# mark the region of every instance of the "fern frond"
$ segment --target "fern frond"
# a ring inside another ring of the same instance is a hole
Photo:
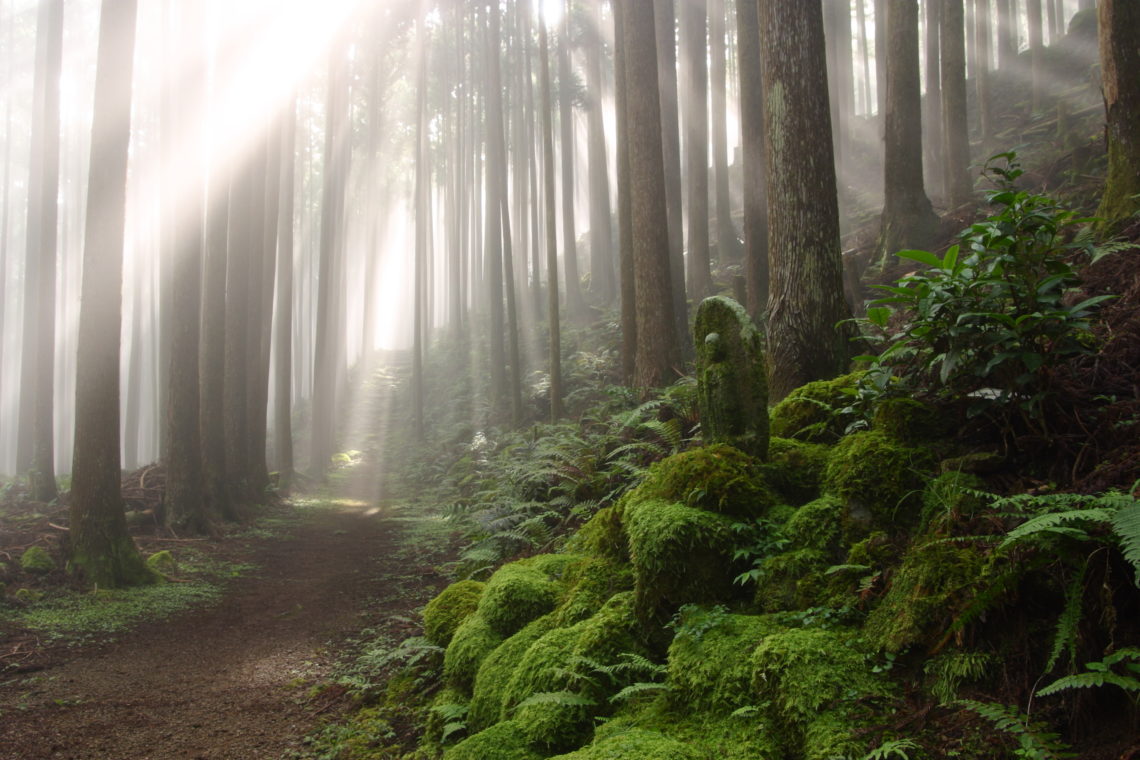
[[[1067,649],[1069,653],[1070,663],[1075,659],[1078,640],[1078,628],[1082,613],[1082,604],[1084,589],[1084,582],[1088,566],[1087,559],[1081,566],[1077,574],[1070,583],[1066,591],[1065,605],[1058,621],[1052,650],[1044,672],[1048,673],[1053,670],[1062,653]]]
[[[1068,745],[1061,741],[1057,734],[1047,731],[1042,724],[1032,722],[1015,707],[996,703],[986,703],[969,700],[960,700],[956,703],[991,722],[999,730],[1017,738],[1021,749],[1021,756],[1035,760],[1066,760],[1077,757]]]
[[[1042,514],[1032,518],[1010,531],[998,548],[1003,549],[1014,543],[1041,533],[1058,533],[1078,538],[1088,536],[1082,531],[1066,527],[1069,523],[1092,522],[1108,523],[1115,515],[1115,510],[1098,507]]]
[[[1035,692],[1037,696],[1049,696],[1065,690],[1073,689],[1094,688],[1106,685],[1114,685],[1128,692],[1140,692],[1140,680],[1129,676],[1120,675],[1112,672],[1092,671],[1073,675],[1065,676]]]
[[[1120,542],[1122,552],[1126,561],[1133,565],[1136,575],[1136,585],[1140,588],[1140,502],[1132,500],[1132,503],[1121,508],[1112,516],[1112,528]]]
[[[648,693],[657,693],[668,689],[665,684],[654,682],[637,682],[625,687],[611,697],[609,702],[614,703],[623,702],[635,697],[641,696]]]
[[[910,757],[905,750],[911,750],[920,749],[920,746],[913,741],[908,739],[899,739],[885,742],[877,748],[872,750],[863,756],[862,760],[888,760],[891,758],[901,758],[901,760],[910,760]]]
[[[442,744],[446,744],[449,738],[457,733],[467,731],[467,726],[466,722],[458,721],[446,723],[441,731],[440,742]]]
[[[515,709],[520,710],[526,707],[541,705],[550,705],[564,707],[591,707],[597,705],[596,701],[573,692],[563,690],[551,692],[540,692],[532,695],[518,704]]]

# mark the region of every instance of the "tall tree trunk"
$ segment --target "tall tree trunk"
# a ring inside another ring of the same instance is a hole
[[[887,60],[887,109],[885,117],[884,176],[884,196],[879,249],[884,258],[901,249],[921,247],[928,245],[939,224],[924,190],[922,154],[921,104],[918,76],[918,0],[889,0],[886,26],[890,45]]]
[[[495,417],[501,419],[507,414],[508,392],[506,376],[506,349],[504,337],[503,272],[503,240],[502,207],[505,202],[504,149],[500,63],[499,16],[501,11],[498,5],[485,10],[487,21],[483,36],[484,44],[484,89],[486,96],[487,155],[485,168],[484,277],[488,302],[490,357],[490,405]]]
[[[586,63],[589,195],[590,225],[590,292],[601,305],[611,304],[615,298],[610,190],[603,113],[604,106],[602,64],[604,47],[601,36],[601,0],[587,0],[588,19]]]
[[[427,206],[429,202],[427,156],[426,110],[428,51],[428,37],[426,29],[426,1],[420,0],[416,28],[416,130],[414,203],[415,225],[413,320],[413,373],[412,377],[413,399],[413,435],[417,444],[426,441],[424,359],[426,334],[425,325],[425,273],[427,253]]]
[[[922,101],[924,105],[922,116],[922,136],[925,158],[925,169],[928,176],[937,177],[942,175],[941,157],[943,140],[942,135],[942,106],[940,70],[940,30],[942,22],[942,10],[943,0],[924,0],[925,8],[925,39],[924,50],[926,94]]]
[[[54,470],[54,383],[55,327],[60,137],[60,85],[63,33],[63,0],[42,0],[38,12],[33,121],[26,236],[27,250],[26,271],[35,274],[28,278],[26,292],[33,297],[25,303],[25,336],[32,336],[32,341],[24,346],[24,362],[31,365],[32,383],[21,387],[21,406],[28,405],[31,410],[32,438],[32,460],[28,478],[32,500],[51,502],[57,495]]]
[[[763,77],[765,89],[767,140],[766,160],[769,194],[771,294],[768,309],[770,395],[776,400],[808,381],[835,376],[846,369],[850,355],[849,332],[836,326],[850,314],[843,292],[835,166],[832,148],[822,11],[819,3],[788,3],[781,0],[760,0],[760,19]]]
[[[863,73],[863,95],[865,112],[868,117],[872,114],[874,107],[872,96],[871,54],[867,28],[866,0],[856,0],[857,14],[857,21],[859,29],[860,50]]]
[[[1017,57],[1017,41],[1016,18],[1014,11],[1014,0],[996,0],[997,6],[997,47],[998,69],[1007,72],[1016,65]]]
[[[1136,44],[1136,30],[1140,28],[1140,4],[1134,0],[1101,0],[1098,8],[1101,65],[1106,116],[1106,139],[1108,151],[1108,168],[1105,189],[1097,215],[1110,227],[1122,222],[1140,210],[1140,51]]]
[[[878,119],[881,137],[885,132],[885,116],[887,109],[887,58],[889,43],[887,33],[887,10],[888,0],[874,0],[875,36],[875,64]]]
[[[570,10],[565,8],[562,26],[558,37],[559,104],[561,175],[561,194],[563,245],[563,262],[565,274],[566,308],[568,318],[572,321],[584,319],[587,311],[582,292],[577,257],[577,239],[574,208],[575,136],[572,101],[570,55]]]
[[[680,12],[680,40],[684,106],[684,151],[686,167],[687,231],[687,292],[698,301],[712,293],[709,236],[708,109],[707,105],[708,85],[706,23],[706,0],[683,0]],[[639,94],[631,91],[628,96],[635,100]]]
[[[94,96],[95,104],[85,237],[77,373],[83,379],[76,394],[75,442],[68,542],[69,566],[82,574],[87,582],[103,588],[149,582],[153,578],[127,531],[120,482],[119,419],[119,364],[122,272],[133,57],[137,0],[102,0]]]
[[[1044,84],[1043,79],[1043,47],[1044,49],[1041,0],[1026,0],[1026,8],[1031,74],[1031,105],[1033,112],[1041,111]]]
[[[663,145],[670,269],[673,274],[671,282],[675,331],[678,336],[688,334],[683,219],[683,191],[681,167],[681,143],[678,90],[677,29],[674,0],[653,0]],[[687,356],[688,340],[682,346],[682,355]],[[615,41],[615,58],[622,45]],[[624,266],[633,267],[631,258]],[[632,362],[629,373],[632,379]],[[615,28],[617,14],[615,6]]]
[[[14,76],[13,54],[14,40],[14,15],[6,3],[0,13],[7,18],[5,41],[6,56],[5,79],[5,118],[3,172],[3,184],[0,190],[0,247],[0,293],[6,293],[8,289],[7,273],[8,269],[9,227],[9,215],[11,200],[11,169],[12,165],[11,146],[13,129],[13,114],[12,101],[14,97],[11,84]],[[0,368],[4,367],[3,337],[5,334],[5,310],[0,299]],[[3,399],[4,379],[4,372],[0,370],[0,399]],[[4,458],[0,455],[0,468],[4,463]]]
[[[224,383],[226,320],[226,280],[228,249],[229,205],[229,180],[227,170],[216,164],[210,167],[202,289],[199,367],[199,392],[200,396],[199,427],[201,442],[202,481],[207,514],[219,515],[227,521],[239,518],[227,490],[227,464],[225,456],[225,394]]]
[[[967,112],[964,7],[963,0],[941,0],[943,4],[940,45],[941,51],[941,82],[943,123],[942,127],[943,143],[942,150],[943,190],[947,206],[952,209],[969,202],[972,195],[972,184],[969,173],[970,153],[968,118]]]
[[[631,222],[636,310],[637,349],[634,372],[634,385],[643,390],[672,383],[680,355],[672,307],[662,140],[660,102],[658,83],[654,6],[641,0],[618,0],[615,10],[623,15],[621,46],[625,47],[626,123],[627,129]],[[707,246],[707,219],[705,226]]]
[[[975,8],[975,30],[977,58],[978,63],[975,74],[977,109],[980,141],[982,145],[982,155],[989,155],[987,147],[993,135],[991,80],[992,64],[991,25],[990,0],[973,0]]]
[[[622,379],[626,385],[632,385],[635,371],[637,339],[637,320],[633,254],[632,195],[630,178],[629,143],[630,130],[627,85],[627,64],[624,44],[625,32],[625,14],[618,5],[625,0],[613,0],[615,35],[614,55],[615,67],[615,107],[617,119],[617,158],[619,245],[619,269]],[[659,46],[661,38],[658,32],[657,41]],[[670,249],[670,262],[674,255]],[[669,224],[674,217],[669,214]]]
[[[549,364],[550,370],[550,411],[552,422],[557,420],[564,415],[561,364],[561,335],[559,313],[559,301],[555,199],[552,110],[548,36],[544,18],[539,24],[539,40],[542,114],[542,141],[545,223],[545,242],[548,282]]]
[[[294,470],[294,456],[292,432],[292,403],[291,370],[293,362],[292,340],[294,287],[293,282],[295,180],[296,96],[292,96],[282,116],[280,191],[277,238],[278,244],[275,329],[274,438],[275,466],[278,472],[278,486],[285,493],[291,487]]]
[[[256,315],[250,320],[251,352],[251,368],[249,381],[248,453],[250,492],[252,497],[259,500],[269,486],[269,475],[267,457],[269,383],[274,287],[276,264],[280,182],[280,117],[275,115],[269,122],[262,152],[261,194],[260,213],[256,218],[262,222],[251,273],[253,292],[250,302],[256,306]]]
[[[169,369],[166,374],[169,384],[166,400],[163,450],[166,473],[166,521],[178,529],[201,533],[208,531],[211,521],[203,499],[201,445],[199,422],[200,408],[199,370],[202,253],[204,238],[206,177],[204,169],[207,159],[202,132],[183,127],[173,142],[192,157],[178,215],[166,219],[167,231],[175,245],[172,277],[179,287],[168,290],[168,320],[170,324]],[[196,117],[205,111],[206,68],[188,68],[179,92],[180,101],[171,106],[182,113],[176,124],[193,123]],[[189,62],[208,50],[204,14],[201,4],[186,4],[180,26],[183,33],[182,60]]]
[[[727,82],[726,13],[724,0],[708,0],[711,96],[712,161],[714,169],[714,191],[717,225],[717,257],[720,262],[739,261],[742,255],[739,239],[732,219],[728,151],[727,118]]]
[[[754,319],[759,319],[766,308],[769,286],[768,249],[767,184],[764,165],[765,147],[763,85],[760,75],[761,61],[758,9],[758,0],[737,0],[738,42],[742,134],[745,266],[747,309]]]

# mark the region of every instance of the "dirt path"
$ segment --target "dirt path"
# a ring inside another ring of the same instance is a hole
[[[234,582],[216,607],[188,612],[166,622],[151,623],[102,648],[65,652],[55,666],[26,679],[0,683],[0,759],[54,758],[116,760],[187,758],[250,760],[292,758],[303,748],[301,739],[335,709],[336,695],[311,696],[307,687],[328,674],[338,642],[367,626],[409,625],[405,619],[445,582],[429,565],[433,558],[408,545],[408,519],[354,502],[342,502],[327,508],[308,510],[287,539],[257,540],[248,559],[259,568]]]

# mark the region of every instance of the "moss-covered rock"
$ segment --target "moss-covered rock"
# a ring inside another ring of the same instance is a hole
[[[761,468],[765,479],[780,496],[790,504],[801,505],[818,498],[825,468],[830,455],[830,448],[826,445],[783,438],[770,438],[768,461]]]
[[[516,562],[502,566],[491,576],[478,601],[478,616],[501,637],[511,636],[529,622],[551,611],[556,605],[559,592],[558,585],[539,569],[524,562]]]
[[[828,495],[815,500],[801,507],[789,518],[784,527],[784,533],[794,548],[814,549],[838,562],[846,552],[851,543],[863,537],[866,532],[864,526],[851,520],[847,505],[837,497]]]
[[[859,372],[824,381],[811,382],[791,392],[772,409],[770,431],[772,436],[814,442],[831,443],[837,441],[842,436],[849,421],[837,412],[850,404],[856,384],[863,373]]]
[[[34,545],[25,550],[22,554],[19,561],[22,569],[26,572],[39,575],[50,573],[56,568],[56,563],[49,553],[42,546]]]
[[[751,652],[765,636],[785,630],[770,617],[729,614],[705,616],[709,623],[704,624],[691,618],[702,613],[685,608],[689,613],[681,619],[677,634],[670,645],[668,658],[670,698],[677,705],[725,714],[746,706],[754,701],[751,691],[752,666],[744,653]]]
[[[628,539],[623,522],[623,509],[619,509],[617,504],[599,509],[571,538],[568,544],[570,550],[598,556],[619,563],[629,563]],[[619,503],[623,508],[626,500]]]
[[[720,601],[731,596],[734,590],[732,582],[739,570],[733,562],[733,519],[724,515],[666,500],[649,500],[627,505],[625,518],[628,532],[639,614],[644,620],[665,608],[674,608],[687,603]]]
[[[908,445],[915,445],[938,436],[943,428],[937,410],[930,405],[916,399],[903,397],[886,399],[879,402],[875,409],[871,426],[872,430],[880,432]]]
[[[674,705],[671,700],[661,698],[648,703],[627,705],[619,713],[596,729],[594,745],[600,744],[611,738],[635,730],[651,731],[681,742],[698,760],[783,760],[794,755],[778,743],[776,734],[754,716],[743,717],[719,715],[681,705]],[[745,652],[740,657],[746,660]]]
[[[881,602],[870,614],[864,627],[867,637],[875,646],[894,652],[919,643],[934,643],[933,638],[945,635],[955,617],[973,597],[973,593],[983,574],[985,559],[975,548],[935,540],[913,545],[904,557],[901,565],[891,579],[889,589]]]
[[[519,564],[530,567],[542,573],[552,580],[559,580],[563,578],[569,569],[573,567],[581,561],[582,555],[566,553],[567,554],[541,554],[520,561]]]
[[[437,747],[444,743],[456,744],[472,729],[469,720],[467,729],[462,729],[457,725],[463,723],[463,716],[468,704],[467,697],[462,690],[452,687],[444,687],[434,698],[427,713],[423,731],[423,743]]]
[[[555,628],[553,616],[547,615],[532,622],[502,643],[483,660],[475,677],[468,715],[468,722],[471,732],[480,731],[509,716],[503,714],[504,695],[510,682],[514,670],[528,650],[538,639]]]
[[[542,760],[545,756],[531,748],[519,723],[515,721],[505,721],[494,725],[464,740],[444,753],[443,760]]]
[[[715,444],[674,455],[656,463],[651,467],[644,481],[623,499],[626,506],[648,500],[664,500],[742,518],[752,518],[762,516],[780,500],[764,479],[760,461],[731,446]]]
[[[593,743],[572,753],[556,756],[554,760],[645,760],[649,759],[672,760],[699,760],[702,756],[688,745],[657,732],[643,729],[629,729]]]
[[[787,551],[766,558],[760,563],[754,600],[757,607],[764,612],[776,612],[784,610],[799,610],[824,605],[828,593],[825,572],[831,563],[823,551],[810,548],[800,548]]]
[[[590,617],[617,593],[632,590],[634,585],[632,569],[628,564],[622,564],[600,557],[584,557],[566,569],[563,579],[569,588],[554,614],[558,626],[567,626]]]
[[[444,677],[447,684],[470,691],[477,672],[484,659],[503,642],[504,637],[495,631],[481,615],[477,614],[469,617],[457,628],[445,653],[444,662]]]
[[[486,584],[472,580],[462,580],[449,586],[428,603],[424,610],[424,635],[433,645],[447,648],[455,632],[462,623],[476,611],[481,596]]]
[[[878,525],[913,524],[917,522],[919,497],[933,463],[932,456],[924,449],[907,447],[881,432],[865,431],[846,436],[833,450],[825,471],[823,492],[837,496],[847,505],[853,518],[871,521]]]
[[[152,554],[146,559],[147,567],[154,572],[164,577],[174,576],[178,570],[178,564],[169,550],[163,550]]]
[[[943,527],[949,527],[977,513],[986,506],[986,500],[981,494],[985,486],[980,478],[965,472],[951,471],[942,473],[928,482],[922,494],[921,526],[923,530],[936,523]]]
[[[719,296],[704,299],[698,308],[694,324],[694,336],[696,341],[698,402],[701,416],[702,436],[706,443],[727,443],[761,459],[767,456],[769,432],[767,376],[763,337],[744,308],[734,300]]]

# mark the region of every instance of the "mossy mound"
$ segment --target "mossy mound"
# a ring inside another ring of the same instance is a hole
[[[644,620],[665,608],[673,608],[688,603],[721,601],[732,596],[734,589],[732,582],[739,570],[733,560],[733,518],[666,500],[649,500],[627,505],[625,517],[628,532],[639,614]]]
[[[801,548],[787,551],[765,558],[760,565],[754,601],[758,609],[767,612],[776,612],[784,610],[799,610],[824,605],[828,589],[825,572],[830,563],[825,553],[819,550],[810,548]]]
[[[632,590],[634,586],[633,574],[630,565],[599,557],[584,557],[566,569],[563,579],[569,588],[554,614],[558,626],[567,626],[590,617],[603,607],[605,603],[617,593]]]
[[[661,698],[648,703],[629,705],[607,722],[596,729],[594,745],[599,745],[611,738],[633,731],[648,731],[663,735],[684,745],[693,757],[703,760],[783,760],[792,755],[780,746],[774,733],[754,717],[726,716],[714,716],[705,711],[692,709],[687,706],[672,706],[669,699]],[[671,756],[646,755],[647,760]]]
[[[177,563],[169,550],[163,550],[150,555],[146,560],[146,565],[154,572],[164,577],[174,576],[178,570]]]
[[[611,560],[617,563],[629,563],[628,539],[622,519],[623,511],[618,506],[624,507],[626,499],[618,504],[605,507],[597,511],[577,532],[571,539],[568,545],[569,549]]]
[[[569,754],[555,756],[555,760],[646,760],[650,758],[664,760],[699,760],[702,756],[687,745],[658,732],[641,729],[630,729],[601,740]]]
[[[963,472],[950,471],[938,475],[927,484],[922,494],[922,507],[920,528],[925,531],[929,527],[936,524],[942,527],[949,527],[968,519],[986,507],[986,499],[982,494],[986,484],[975,475]]]
[[[470,616],[457,628],[445,653],[444,662],[444,678],[449,685],[468,690],[472,685],[477,672],[484,659],[503,642],[504,637],[495,631],[480,614]]]
[[[824,473],[831,449],[826,445],[783,438],[771,438],[769,444],[768,461],[761,468],[765,479],[787,503],[800,505],[818,498]]]
[[[503,719],[503,709],[504,694],[510,681],[513,671],[529,648],[541,637],[556,627],[552,616],[548,615],[532,622],[498,646],[482,662],[475,677],[468,715],[469,728],[473,731],[480,731]]]
[[[838,562],[846,553],[851,544],[865,536],[865,527],[851,520],[846,504],[837,497],[828,495],[815,500],[801,507],[789,518],[784,527],[784,533],[794,548],[815,549]]]
[[[516,632],[529,622],[551,611],[557,603],[559,588],[542,570],[523,561],[504,565],[491,576],[478,601],[477,614],[495,633],[504,638]]]
[[[866,635],[875,646],[894,652],[918,643],[933,643],[933,637],[946,634],[958,613],[972,597],[984,574],[985,558],[974,548],[934,540],[924,544],[916,544],[906,553],[900,566],[891,580],[889,588],[881,603],[871,612],[864,627]]]
[[[838,440],[844,433],[847,423],[838,412],[851,402],[856,385],[863,372],[846,375],[830,380],[812,382],[792,391],[771,410],[770,432],[772,436],[812,442],[832,443]]]
[[[453,730],[458,722],[456,714],[466,709],[468,702],[466,695],[460,690],[453,687],[444,687],[434,698],[427,713],[423,734],[425,742],[435,746],[444,741],[456,742],[456,737],[463,737],[462,729]]]
[[[56,567],[56,563],[49,553],[41,546],[37,545],[33,545],[25,550],[20,557],[19,563],[22,569],[26,572],[38,575],[42,575],[52,572]]]
[[[678,627],[678,632],[670,646],[668,656],[670,699],[677,707],[688,706],[720,714],[726,714],[750,704],[753,700],[751,693],[752,665],[744,654],[752,651],[765,636],[784,630],[772,617],[711,613],[706,610],[691,610],[687,607]]]
[[[882,400],[875,409],[871,425],[872,430],[880,432],[908,445],[913,445],[936,438],[944,431],[936,408],[913,398],[893,398]]]
[[[505,721],[494,725],[489,728],[470,737],[444,752],[442,760],[541,760],[546,756],[537,752],[530,747],[519,723],[515,721]]]
[[[917,522],[919,497],[925,483],[925,476],[934,464],[929,451],[903,445],[881,432],[865,431],[846,436],[833,450],[825,471],[824,492],[841,498],[856,519],[865,519],[884,526],[895,524],[913,524]]]
[[[470,580],[462,580],[449,586],[427,604],[424,610],[424,635],[433,645],[447,648],[455,632],[462,623],[476,611],[481,596],[486,584],[478,581]]]
[[[764,480],[760,461],[737,449],[724,444],[714,444],[671,456],[652,465],[644,481],[623,499],[627,511],[630,504],[650,500],[662,500],[733,516],[753,518],[763,516],[768,509],[779,503],[779,498]]]

